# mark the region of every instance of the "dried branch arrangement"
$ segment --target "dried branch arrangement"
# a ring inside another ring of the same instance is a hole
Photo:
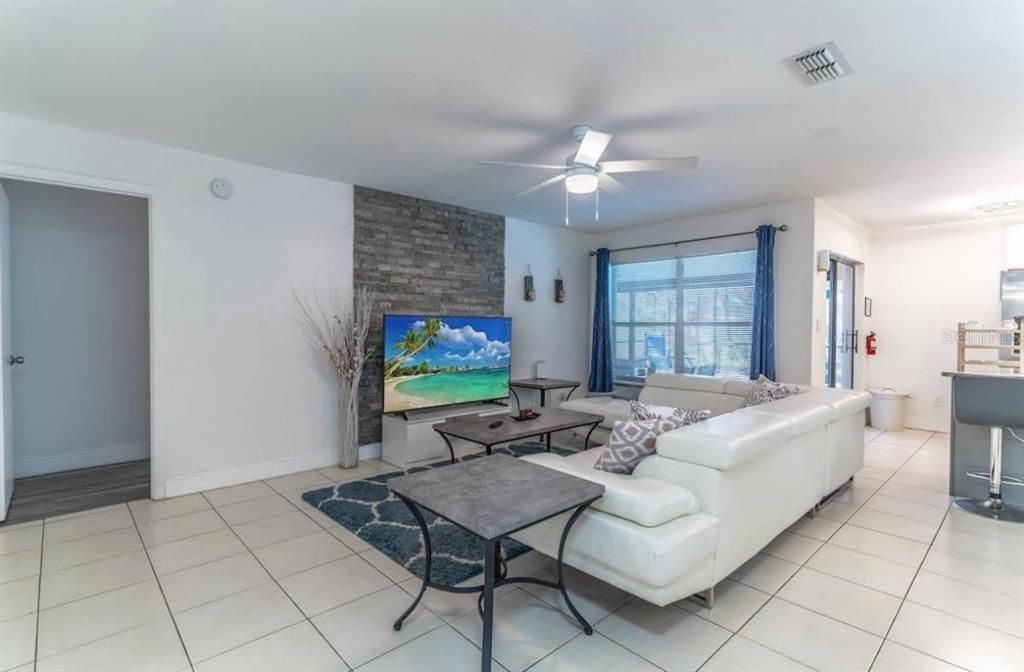
[[[339,403],[341,430],[341,453],[340,466],[347,469],[358,465],[358,389],[363,367],[370,353],[367,343],[367,336],[376,296],[370,291],[364,288],[358,290],[351,305],[347,305],[341,292],[333,292],[326,306],[315,292],[312,301],[304,300],[292,292],[300,312],[299,321],[314,348],[318,351],[334,374],[339,386]]]
[[[360,377],[363,366],[369,354],[366,341],[375,298],[371,292],[365,289],[359,289],[354,301],[354,309],[345,306],[343,298],[339,292],[333,292],[326,307],[316,293],[311,301],[306,301],[293,292],[300,311],[300,322],[312,344],[324,358],[340,384],[350,383]]]

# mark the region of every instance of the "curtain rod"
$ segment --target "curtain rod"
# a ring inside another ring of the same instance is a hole
[[[608,252],[619,252],[665,246],[677,246],[680,244],[705,241],[747,235],[756,234],[756,228],[755,230],[696,238],[658,243],[619,248],[611,249]],[[774,231],[779,231],[784,232],[788,231],[788,225],[783,225],[774,227]],[[597,251],[591,250],[588,256],[595,256]]]

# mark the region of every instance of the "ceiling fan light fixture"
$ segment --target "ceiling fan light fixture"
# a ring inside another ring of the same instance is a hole
[[[570,170],[565,179],[565,183],[567,192],[573,194],[589,194],[597,191],[599,179],[597,173],[593,171],[583,170]]]

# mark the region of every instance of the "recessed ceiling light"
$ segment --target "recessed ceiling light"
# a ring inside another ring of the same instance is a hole
[[[1010,201],[1002,201],[978,205],[973,209],[985,213],[991,213],[1008,211],[1018,209],[1024,207],[1024,200],[1014,200]]]

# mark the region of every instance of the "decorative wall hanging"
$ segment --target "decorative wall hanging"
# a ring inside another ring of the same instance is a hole
[[[555,303],[564,303],[566,296],[565,294],[564,283],[560,273],[560,269],[558,269],[554,283],[555,289]]]
[[[534,286],[534,280],[530,266],[528,264],[526,274],[524,278],[524,297],[526,301],[534,301],[536,297],[536,292]]]

